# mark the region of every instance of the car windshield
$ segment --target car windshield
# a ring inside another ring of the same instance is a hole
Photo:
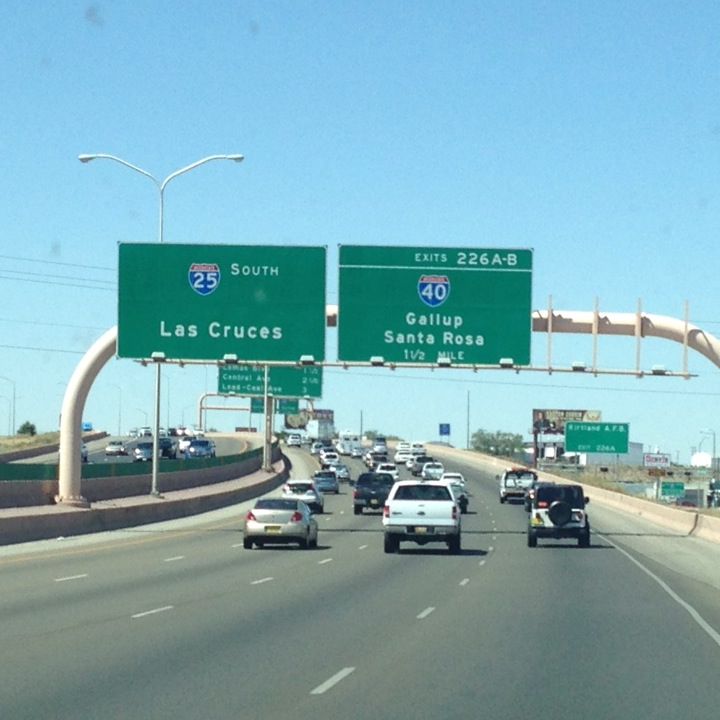
[[[364,474],[359,477],[356,483],[356,486],[361,486],[382,487],[391,486],[394,484],[394,480],[391,475],[384,473],[377,474]]]
[[[308,483],[299,483],[295,484],[292,484],[287,487],[289,491],[295,494],[302,494],[314,492],[314,488],[312,484]]]

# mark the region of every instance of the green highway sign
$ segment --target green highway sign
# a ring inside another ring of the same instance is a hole
[[[322,394],[322,379],[323,375],[321,366],[303,366],[299,367],[277,366],[269,366],[268,392],[276,397],[301,397],[320,398]],[[218,392],[222,394],[228,394],[232,393],[244,396],[255,396],[264,394],[265,371],[262,366],[244,364],[220,366],[218,376]]]
[[[685,484],[682,482],[661,482],[661,497],[678,498],[685,496]]]
[[[366,246],[340,246],[339,278],[338,359],[342,361],[368,361],[373,357],[382,357],[385,362],[403,362],[436,364],[441,357],[457,364],[498,364],[501,359],[511,358],[515,365],[530,364],[532,252],[528,249],[463,249]]]
[[[275,412],[278,414],[293,414],[295,415],[299,413],[299,400],[297,399],[279,398],[276,402]]]
[[[148,359],[155,353],[164,353],[166,359],[216,361],[233,354],[242,361],[298,361],[302,355],[312,355],[316,361],[324,361],[326,248],[321,247],[202,245],[155,243],[120,243],[117,357]]]
[[[276,400],[275,407],[275,413],[280,414],[297,414],[299,411],[299,401],[296,399],[285,399],[281,398]],[[264,397],[251,397],[250,412],[254,414],[260,414],[264,413]]]
[[[567,421],[565,425],[565,450],[571,452],[627,454],[629,445],[629,423],[593,422],[583,422]]]

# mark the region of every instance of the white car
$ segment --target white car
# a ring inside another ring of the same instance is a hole
[[[320,462],[323,467],[329,467],[338,464],[342,462],[339,455],[334,452],[328,452],[320,454]]]
[[[317,488],[315,484],[312,480],[291,480],[286,482],[282,489],[282,493],[283,497],[291,497],[302,501],[315,512],[320,513],[324,513],[324,496]]]
[[[296,433],[292,433],[287,436],[287,447],[302,447],[302,436]]]
[[[423,466],[420,474],[423,480],[439,480],[442,476],[444,472],[444,466],[439,462],[434,461],[425,463]]]
[[[399,481],[399,473],[394,463],[387,462],[383,462],[378,464],[373,471],[377,473],[384,473],[392,476],[394,481]]]
[[[393,460],[397,464],[405,464],[410,457],[411,457],[410,453],[408,449],[399,449],[395,452]]]
[[[462,473],[458,472],[444,472],[439,480],[449,482],[458,483],[464,486],[466,482],[464,477]]]

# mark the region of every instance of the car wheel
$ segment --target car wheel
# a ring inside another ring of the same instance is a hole
[[[537,545],[537,535],[536,531],[532,530],[528,530],[527,543],[529,548],[535,548]]]
[[[362,513],[362,508],[363,507],[355,505],[357,506],[354,506],[354,514],[357,515],[361,515]]]
[[[451,537],[448,543],[448,549],[450,554],[457,555],[461,553],[461,538],[460,533],[456,535]]]
[[[578,537],[578,546],[584,548],[590,547],[590,533],[589,529],[584,529],[586,530],[581,531]]]
[[[384,537],[384,552],[390,554],[398,552],[399,548],[399,540],[387,532]]]
[[[466,514],[468,509],[468,504],[467,502],[463,502],[462,504],[461,502],[461,512],[462,514]]]
[[[505,497],[501,496],[500,497],[500,503],[503,504],[505,503],[506,499]]]
[[[308,544],[310,548],[315,549],[318,547],[318,539],[316,535],[315,537],[309,540]]]
[[[298,540],[298,545],[300,549],[307,549],[308,547],[308,539],[306,538],[302,538]]]
[[[243,541],[243,548],[247,550],[252,549],[253,545],[252,539],[248,538],[244,538]]]

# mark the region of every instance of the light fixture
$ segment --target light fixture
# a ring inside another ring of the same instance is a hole
[[[514,360],[515,359],[511,358],[504,357],[499,359],[499,364],[501,368],[512,368],[514,365]]]
[[[437,358],[437,363],[439,367],[450,367],[452,363],[452,362],[451,358],[444,356],[442,356]]]
[[[236,354],[232,353],[228,353],[223,355],[223,360],[225,364],[237,364],[238,362],[238,357]]]
[[[586,364],[580,361],[576,361],[572,363],[571,367],[573,371],[578,372],[585,372],[586,368]]]
[[[165,353],[156,351],[156,352],[151,353],[151,360],[154,362],[165,362],[166,358]]]
[[[667,374],[667,371],[664,365],[653,365],[651,369],[652,374],[655,375],[663,375]]]
[[[370,362],[372,366],[382,366],[386,363],[383,356],[373,356],[370,358]]]
[[[315,360],[313,355],[301,355],[299,361],[300,365],[306,366],[310,366],[315,364]]]

